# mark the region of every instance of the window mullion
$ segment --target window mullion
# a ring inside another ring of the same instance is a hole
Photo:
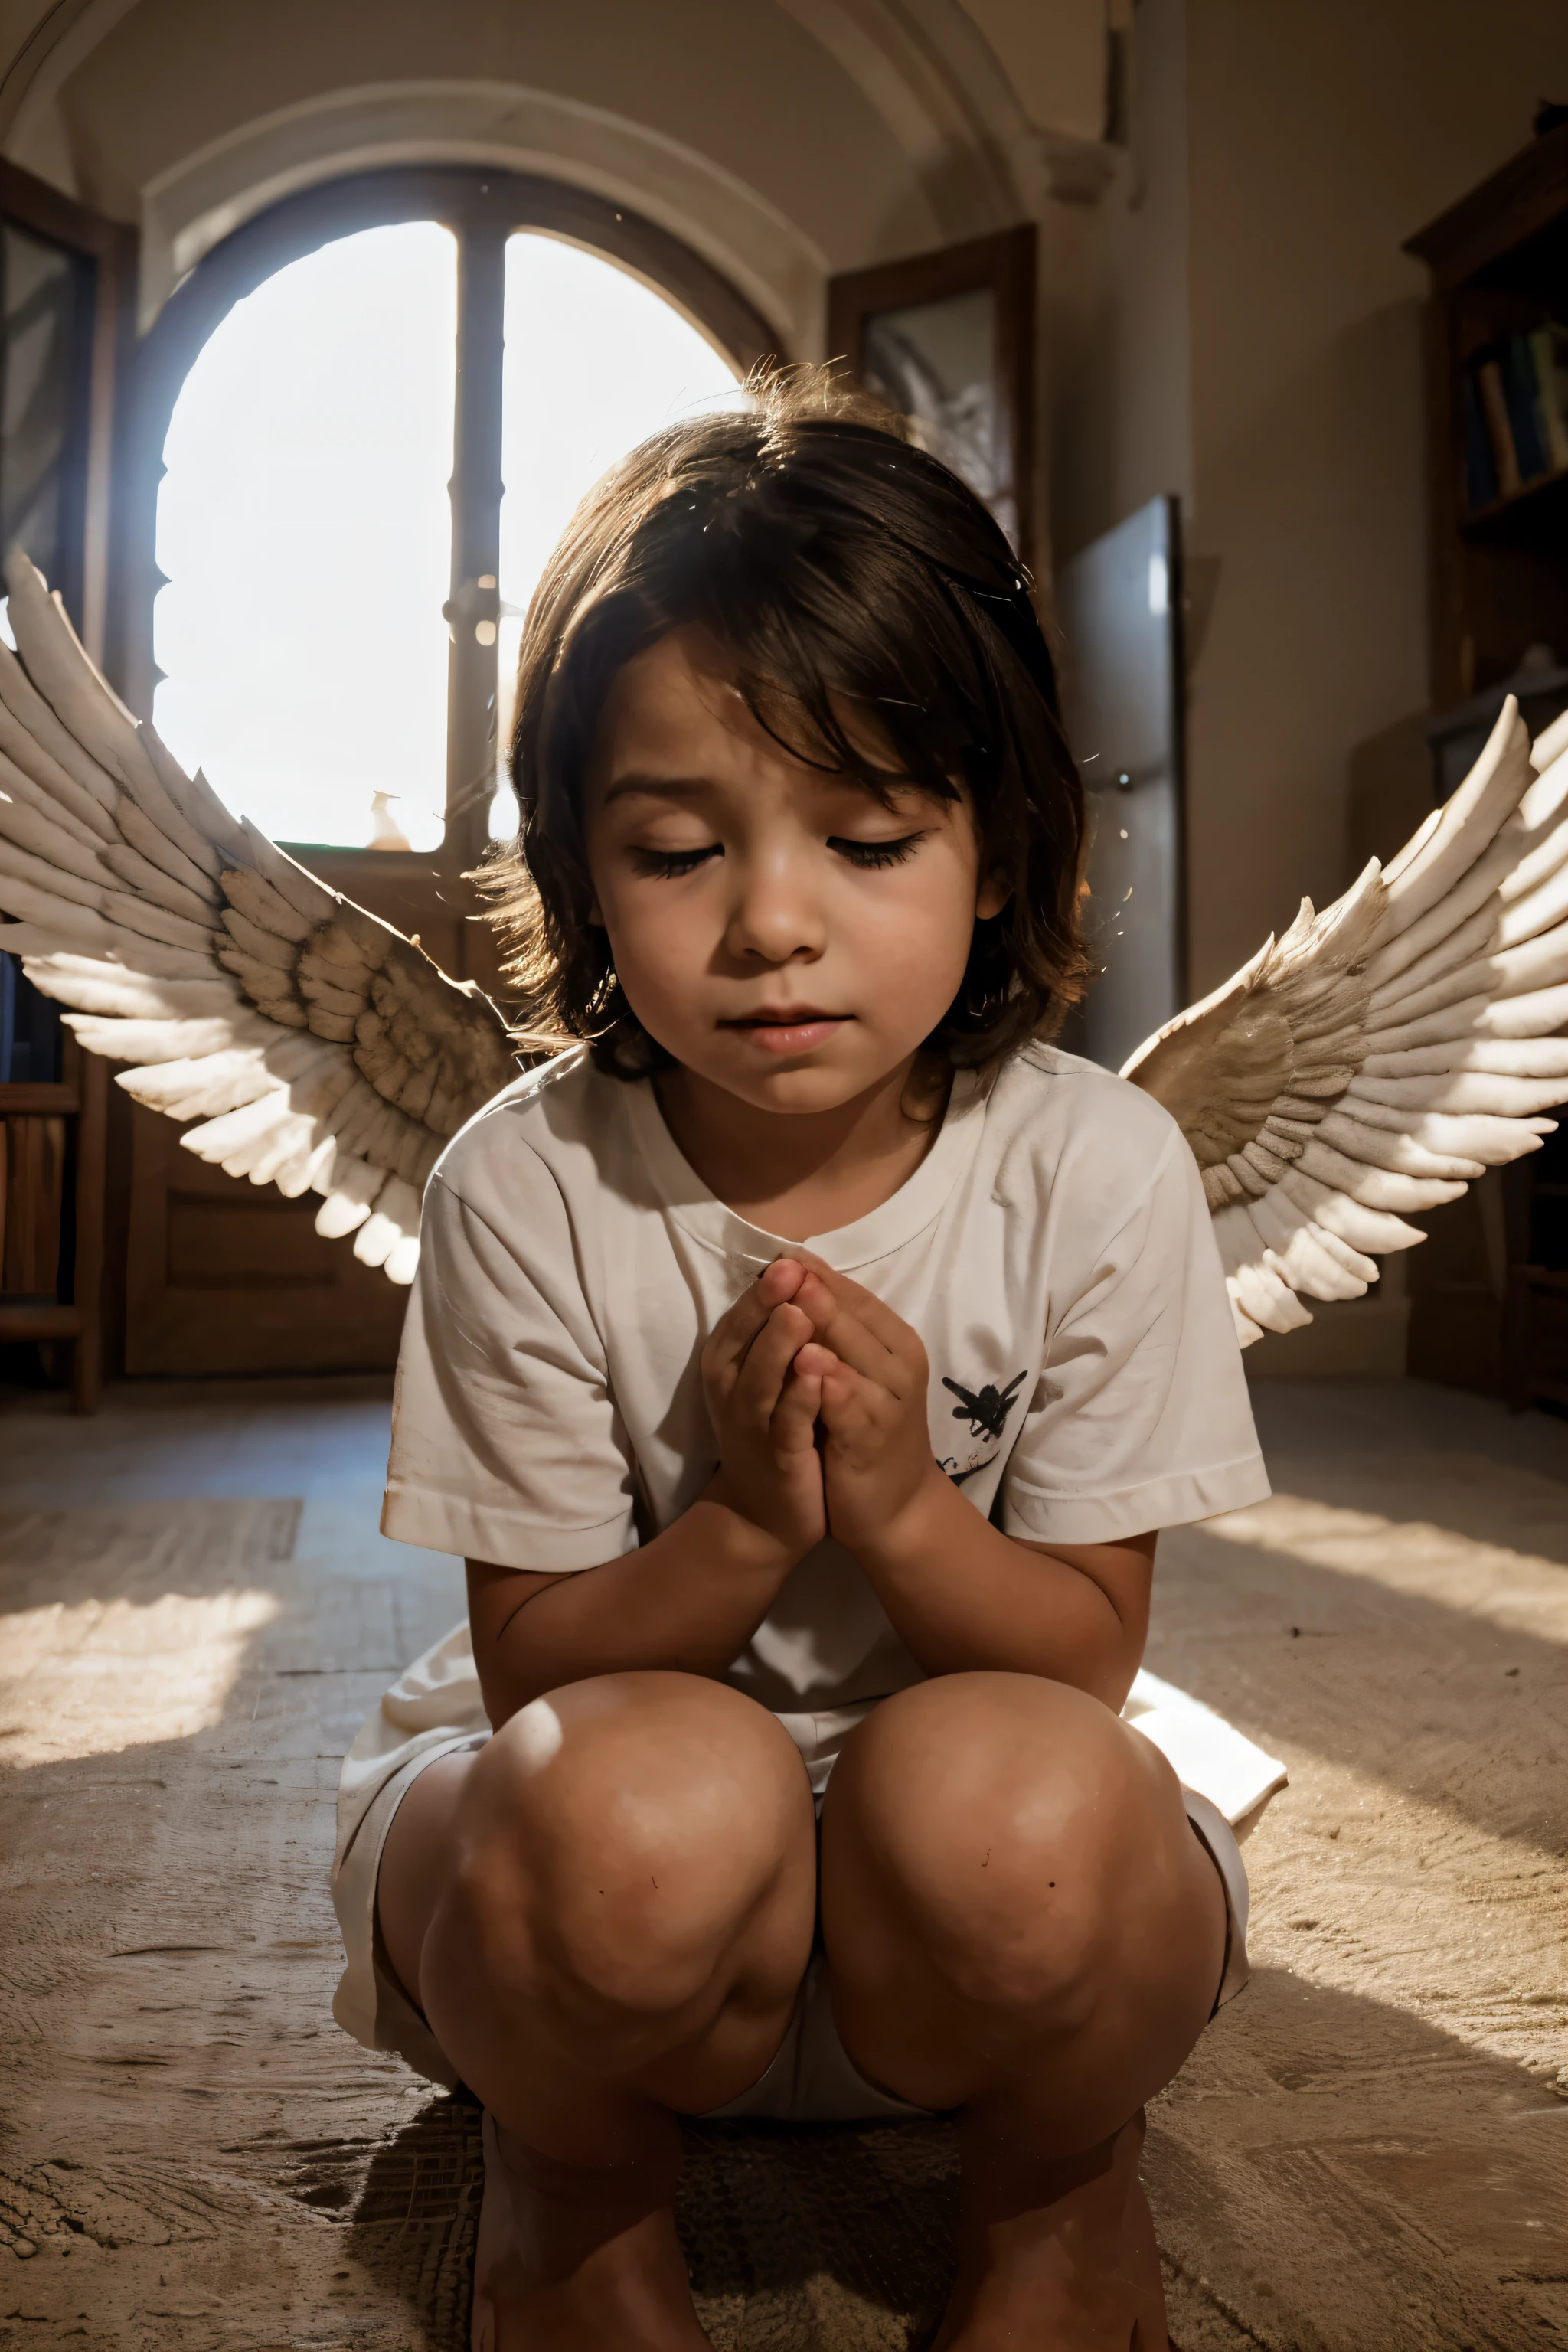
[[[449,486],[452,514],[450,599],[446,610],[450,630],[447,793],[447,855],[459,868],[476,863],[488,839],[487,816],[495,784],[493,731],[497,677],[496,643],[499,593],[506,224],[500,216],[476,206],[473,215],[454,223],[458,242],[458,322],[453,470]]]

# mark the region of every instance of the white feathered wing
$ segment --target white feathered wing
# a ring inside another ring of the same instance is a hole
[[[1485,1171],[1536,1150],[1555,1122],[1540,1115],[1568,1099],[1568,716],[1546,730],[1533,750],[1510,697],[1470,775],[1384,871],[1374,859],[1348,893],[1319,917],[1305,899],[1295,923],[1205,1002],[1183,1013],[1138,1049],[1121,1073],[1164,1102],[1184,1131],[1201,1167],[1242,1343],[1310,1321],[1302,1300],[1360,1297],[1379,1273],[1373,1259],[1425,1239],[1404,1217],[1457,1198]]]
[[[316,1223],[328,1237],[355,1233],[355,1255],[406,1284],[416,1272],[422,1186],[446,1139],[518,1073],[502,1015],[475,987],[452,982],[414,942],[332,891],[222,804],[201,774],[187,778],[148,724],[135,722],[91,663],[42,577],[18,551],[5,567],[19,660],[0,644],[0,949],[17,954],[35,986],[69,1008],[64,1016],[85,1048],[131,1065],[117,1080],[135,1099],[179,1119],[201,1118],[180,1140],[201,1158],[294,1197],[312,1189],[325,1196]]]

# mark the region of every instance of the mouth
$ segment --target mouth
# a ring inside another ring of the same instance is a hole
[[[770,1054],[782,1056],[807,1054],[838,1033],[853,1016],[830,1013],[808,1005],[773,1008],[765,1007],[753,1013],[721,1023],[719,1026],[744,1037]]]

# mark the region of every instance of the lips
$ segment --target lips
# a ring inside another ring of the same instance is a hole
[[[779,1055],[799,1055],[813,1050],[838,1032],[851,1016],[832,1013],[812,1006],[763,1007],[757,1013],[724,1022],[720,1025],[744,1036],[768,1053]]]

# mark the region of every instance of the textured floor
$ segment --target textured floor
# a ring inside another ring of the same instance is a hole
[[[458,2352],[477,2181],[477,2116],[346,2041],[326,2013],[337,1960],[325,1882],[337,1759],[385,1677],[460,1612],[455,1566],[385,1543],[374,1532],[386,1405],[371,1387],[119,1391],[96,1423],[72,1423],[42,1399],[0,1404],[0,2343],[140,2352],[300,2347]],[[1184,2352],[1440,2352],[1568,2345],[1568,1987],[1563,1969],[1568,1676],[1568,1426],[1418,1387],[1269,1383],[1258,1391],[1275,1501],[1163,1545],[1151,1660],[1288,1759],[1292,1780],[1247,1840],[1258,1973],[1152,2113],[1148,2169]],[[935,2126],[792,2133],[717,2126],[692,2136],[683,2214],[702,2315],[721,2352],[893,2352],[922,2331],[942,2294],[953,2188],[951,2137]]]

